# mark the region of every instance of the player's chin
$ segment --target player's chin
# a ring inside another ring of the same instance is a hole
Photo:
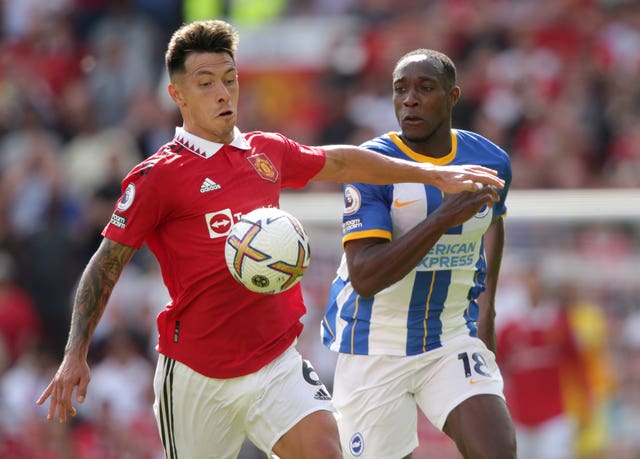
[[[218,118],[214,122],[211,130],[216,133],[217,137],[221,138],[228,139],[229,142],[233,140],[234,136],[234,129],[236,124],[235,122],[236,118],[234,116],[232,119]]]
[[[420,143],[428,141],[430,137],[429,133],[421,123],[403,122],[401,126],[402,130],[402,135],[406,141],[416,143]]]

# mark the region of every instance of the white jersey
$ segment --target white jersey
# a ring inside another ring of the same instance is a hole
[[[461,335],[477,336],[478,297],[485,287],[486,267],[483,242],[483,235],[495,217],[506,213],[505,200],[511,179],[511,169],[508,155],[500,148],[483,137],[468,131],[452,130],[452,151],[443,158],[428,158],[409,149],[396,134],[388,134],[367,142],[362,146],[393,157],[418,161],[429,161],[437,165],[478,164],[495,169],[506,184],[493,208],[486,207],[462,225],[450,228],[411,272],[399,281],[370,298],[362,298],[352,288],[344,255],[331,289],[329,301],[322,324],[323,343],[333,351],[354,354],[415,355],[441,347],[443,343]],[[371,185],[356,183],[344,185],[345,207],[343,219],[343,241],[371,237],[391,239],[402,236],[436,209],[442,201],[443,193],[434,186],[411,183],[387,185]]]

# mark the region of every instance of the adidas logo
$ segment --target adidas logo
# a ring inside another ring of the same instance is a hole
[[[209,178],[206,178],[201,185],[200,189],[200,193],[204,193],[217,190],[221,188],[221,186],[214,181]]]
[[[314,399],[319,400],[331,400],[331,396],[329,394],[324,388],[320,388],[316,393],[314,396]]]

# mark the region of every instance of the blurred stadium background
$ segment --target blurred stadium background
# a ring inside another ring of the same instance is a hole
[[[278,131],[306,144],[353,143],[396,128],[390,101],[390,71],[398,56],[411,49],[424,46],[444,51],[456,61],[463,96],[454,113],[454,126],[478,131],[505,148],[512,156],[514,179],[508,204],[507,240],[497,306],[499,326],[519,316],[531,300],[526,284],[533,271],[541,278],[542,291],[571,315],[575,338],[589,366],[587,379],[567,382],[567,410],[579,426],[592,429],[578,440],[573,458],[640,458],[640,2],[633,0],[181,0],[1,0],[0,61],[0,459],[150,459],[163,458],[151,410],[155,330],[154,316],[167,300],[154,259],[142,250],[122,276],[91,348],[92,379],[87,400],[75,421],[67,425],[45,422],[46,410],[34,403],[58,365],[66,339],[74,284],[95,247],[119,193],[119,182],[128,169],[171,138],[179,117],[166,93],[163,53],[171,32],[184,21],[212,17],[228,18],[242,33],[238,58],[241,86],[239,127],[243,130]],[[309,309],[299,346],[330,386],[335,356],[319,344],[318,331],[327,291],[340,255],[340,186],[316,183],[301,191],[285,193],[281,206],[299,217],[312,237],[313,261],[302,283]],[[414,458],[459,458],[451,442],[421,421],[421,445]],[[249,444],[241,454],[242,459],[263,458]],[[548,388],[542,384],[531,397],[544,397]]]

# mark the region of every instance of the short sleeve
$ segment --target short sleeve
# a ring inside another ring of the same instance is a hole
[[[125,245],[140,248],[148,234],[155,229],[161,220],[165,206],[160,189],[156,186],[157,178],[157,172],[150,168],[146,169],[141,164],[126,176],[122,183],[122,193],[116,204],[110,220],[102,232],[103,236]]]

